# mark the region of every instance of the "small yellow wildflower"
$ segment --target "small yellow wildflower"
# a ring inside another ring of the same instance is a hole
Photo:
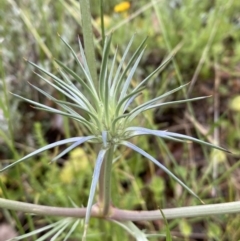
[[[69,184],[73,182],[74,178],[76,175],[75,171],[71,166],[67,165],[62,169],[62,170],[60,174],[60,180],[64,183]]]
[[[231,100],[230,105],[230,109],[237,112],[240,112],[240,95],[239,95],[235,97]]]
[[[126,1],[124,1],[120,3],[116,5],[115,4],[114,11],[115,12],[117,13],[127,11],[130,7],[130,2]]]
[[[83,172],[87,169],[88,165],[88,160],[87,156],[82,148],[76,148],[75,150],[71,152],[69,161],[67,162],[63,168],[60,173],[60,180],[64,183],[69,184],[73,182],[76,177],[76,173],[79,172]]]
[[[225,152],[219,151],[221,150],[213,149],[211,152],[210,156],[211,160],[215,160],[218,162],[216,163],[221,163],[225,162],[227,158]]]

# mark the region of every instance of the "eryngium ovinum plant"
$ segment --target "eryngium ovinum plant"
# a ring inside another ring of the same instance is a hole
[[[134,37],[130,41],[118,65],[116,64],[117,54],[117,50],[111,60],[110,55],[111,36],[106,37],[102,55],[102,60],[98,82],[97,84],[92,79],[81,42],[79,41],[81,60],[65,40],[61,38],[63,42],[70,51],[83,74],[80,76],[60,61],[56,60],[61,69],[59,70],[61,78],[47,71],[41,67],[31,62],[28,62],[44,75],[36,74],[44,81],[61,93],[66,97],[67,101],[57,99],[41,89],[33,85],[32,87],[51,100],[56,103],[59,108],[53,108],[17,95],[14,95],[32,104],[38,109],[68,117],[76,121],[87,129],[88,136],[73,137],[50,144],[35,151],[3,169],[2,171],[15,165],[46,150],[62,145],[72,143],[51,161],[55,161],[78,146],[86,142],[97,144],[101,146],[97,156],[86,210],[83,239],[85,239],[92,209],[98,212],[98,216],[111,218],[113,208],[110,195],[111,171],[115,150],[120,146],[124,146],[132,149],[148,159],[164,171],[193,195],[198,198],[196,194],[179,179],[168,169],[147,152],[131,142],[131,138],[142,135],[153,135],[157,137],[180,142],[191,141],[226,151],[225,149],[197,139],[192,137],[163,130],[154,130],[145,128],[141,126],[132,126],[132,121],[144,112],[156,108],[172,104],[176,104],[198,100],[207,97],[202,97],[177,101],[163,102],[165,98],[175,92],[180,90],[187,85],[183,85],[139,105],[134,104],[136,99],[146,87],[146,83],[168,63],[170,58],[165,61],[159,67],[143,80],[134,89],[131,85],[131,81],[144,52],[146,39],[141,44],[127,63],[125,65],[125,60]],[[99,193],[97,201],[95,205],[93,205],[94,196],[96,191],[97,184],[99,184]],[[135,237],[139,240],[147,240],[145,235],[136,232]],[[78,84],[74,85],[73,79]]]

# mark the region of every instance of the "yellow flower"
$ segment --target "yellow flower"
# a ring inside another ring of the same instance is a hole
[[[117,13],[127,11],[130,7],[130,2],[126,1],[124,1],[120,3],[116,5],[115,4],[114,11],[115,12]]]
[[[235,97],[231,100],[230,105],[231,110],[238,112],[240,112],[240,95],[239,95]]]
[[[225,152],[219,151],[221,150],[214,149],[211,151],[210,158],[211,156],[211,160],[215,160],[219,163],[222,163],[226,161],[226,156]]]
[[[75,150],[71,152],[70,157],[70,158],[63,168],[60,173],[60,180],[64,183],[69,184],[73,182],[76,176],[76,173],[79,172],[83,172],[87,169],[88,165],[88,160],[87,156],[82,148],[76,148]]]

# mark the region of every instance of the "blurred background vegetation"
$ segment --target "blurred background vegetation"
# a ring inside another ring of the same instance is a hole
[[[172,63],[149,83],[147,92],[143,93],[139,101],[155,96],[185,83],[191,82],[186,90],[171,96],[172,100],[211,95],[211,98],[186,105],[179,105],[161,108],[153,112],[147,112],[137,122],[148,127],[172,131],[198,137],[227,148],[235,154],[229,155],[194,144],[173,143],[153,138],[137,138],[143,148],[166,166],[198,194],[205,203],[215,203],[239,200],[240,190],[240,70],[240,0],[195,0],[129,1],[125,8],[123,2],[115,0],[104,0],[104,17],[106,32],[113,32],[113,47],[118,47],[120,54],[124,51],[132,35],[137,34],[131,50],[133,52],[144,38],[148,35],[148,46],[134,79],[133,84],[144,78],[160,64],[162,60],[176,48],[179,50]],[[63,98],[38,78],[23,59],[28,59],[54,73],[59,72],[52,59],[59,59],[73,69],[77,68],[71,55],[59,39],[58,33],[68,41],[74,50],[78,50],[77,36],[82,37],[79,3],[75,0],[2,0],[0,4],[0,152],[1,167],[5,166],[32,151],[54,141],[71,136],[84,136],[84,129],[65,118],[36,110],[30,105],[12,96],[10,92],[50,105],[55,105],[32,89],[28,82],[48,91],[52,95]],[[40,204],[56,206],[72,206],[73,201],[79,206],[86,205],[96,153],[89,144],[76,149],[53,165],[48,164],[59,150],[50,151],[19,165],[0,175],[0,197]],[[120,158],[114,165],[112,173],[112,188],[113,202],[116,207],[136,210],[166,208],[197,205],[197,201],[159,169],[139,155],[124,149],[119,153]],[[240,240],[240,221],[238,215],[223,215],[215,217],[170,220],[169,225],[172,236],[179,240]],[[28,232],[55,220],[1,210],[0,221],[9,223],[19,233]],[[91,220],[89,240],[132,240],[117,225],[96,220]],[[99,1],[91,0],[97,59],[99,64],[101,60],[101,32],[99,6]],[[138,226],[151,232],[164,233],[165,225],[161,220],[152,222],[137,222]],[[69,240],[79,240],[82,233],[81,226]],[[151,240],[165,240],[153,236]]]

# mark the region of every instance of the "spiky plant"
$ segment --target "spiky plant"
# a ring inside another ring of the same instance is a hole
[[[202,97],[177,101],[163,102],[164,99],[171,94],[184,88],[187,84],[181,86],[139,105],[134,104],[136,99],[146,87],[146,84],[153,76],[161,71],[171,58],[164,61],[159,67],[143,80],[134,88],[131,85],[131,81],[144,52],[146,40],[145,38],[141,44],[124,67],[125,61],[134,37],[130,41],[118,65],[116,60],[118,55],[117,50],[111,60],[110,55],[111,36],[105,38],[105,40],[99,77],[97,83],[92,79],[83,48],[79,40],[79,44],[81,56],[81,60],[65,40],[61,38],[63,42],[72,54],[83,75],[79,75],[59,60],[56,61],[60,68],[61,78],[47,71],[41,67],[29,61],[30,64],[44,75],[36,74],[39,78],[47,83],[61,93],[66,97],[66,101],[57,99],[41,89],[31,84],[31,86],[49,99],[56,103],[59,108],[53,108],[15,94],[13,94],[19,98],[32,104],[38,109],[69,117],[85,127],[88,132],[88,136],[75,137],[55,142],[39,149],[6,167],[2,171],[11,167],[31,157],[49,149],[62,145],[71,143],[71,145],[55,157],[52,161],[56,160],[83,143],[87,142],[100,144],[101,147],[98,153],[95,165],[87,206],[85,218],[85,231],[83,236],[85,237],[91,213],[95,193],[98,182],[99,184],[99,195],[97,204],[101,216],[106,217],[109,215],[111,208],[110,202],[111,198],[110,190],[111,176],[111,170],[114,152],[118,146],[126,146],[143,155],[163,170],[193,195],[198,198],[196,194],[179,179],[168,169],[152,156],[128,140],[133,137],[141,135],[152,135],[162,138],[181,142],[188,141],[192,141],[222,150],[226,150],[206,142],[184,135],[166,131],[148,129],[140,126],[132,126],[132,121],[145,111],[167,105],[183,103],[202,99],[207,97]]]

